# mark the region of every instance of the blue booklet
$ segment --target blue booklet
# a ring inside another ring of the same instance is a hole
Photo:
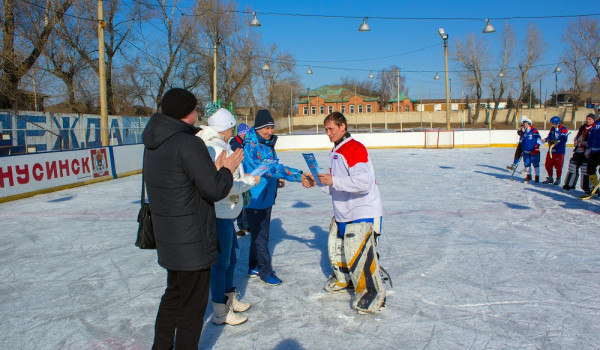
[[[318,177],[319,171],[319,167],[316,159],[315,158],[313,153],[302,153],[303,156],[315,181],[318,186],[326,186],[320,182]]]
[[[250,175],[255,176],[261,176],[269,170],[273,165],[278,163],[278,160],[270,159],[264,159],[250,174]]]

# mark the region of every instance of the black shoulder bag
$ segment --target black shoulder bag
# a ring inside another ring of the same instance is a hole
[[[156,249],[156,243],[152,224],[152,220],[151,213],[149,205],[145,200],[145,186],[144,173],[142,168],[142,180],[141,203],[141,207],[139,212],[137,221],[139,225],[135,245],[141,249]]]

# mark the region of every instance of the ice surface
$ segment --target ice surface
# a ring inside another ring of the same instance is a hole
[[[247,324],[236,326],[215,326],[210,320],[212,309],[208,309],[199,349],[488,349],[527,348],[600,349],[600,258],[598,218],[600,200],[580,201],[581,190],[565,192],[558,186],[525,184],[509,180],[510,174],[504,167],[511,162],[514,149],[507,148],[439,150],[403,149],[370,151],[384,203],[383,235],[378,246],[382,264],[393,277],[394,288],[388,290],[387,309],[378,315],[359,315],[350,308],[348,293],[329,294],[322,289],[330,271],[326,252],[327,230],[332,213],[330,198],[317,189],[307,190],[292,182],[279,192],[271,226],[273,265],[284,284],[272,287],[246,276],[250,236],[239,237],[240,248],[235,283],[244,300],[252,303]],[[134,246],[140,190],[139,175],[0,204],[0,314],[0,349],[148,349],[152,345],[155,314],[166,282],[166,272],[156,264],[156,251],[142,251]],[[281,163],[308,170],[300,152],[280,152]],[[327,151],[314,152],[320,164],[327,165]]]

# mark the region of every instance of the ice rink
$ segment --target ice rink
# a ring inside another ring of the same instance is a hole
[[[513,148],[450,149],[446,150],[394,149],[370,151],[384,205],[383,232],[378,248],[382,264],[393,277],[393,289],[388,286],[387,309],[377,315],[360,315],[350,308],[348,293],[329,294],[322,289],[330,270],[326,248],[328,225],[332,215],[330,198],[317,189],[305,189],[298,183],[289,183],[279,193],[273,212],[270,247],[273,255],[273,265],[284,284],[273,287],[246,276],[250,236],[241,237],[235,284],[245,300],[252,303],[247,323],[237,326],[215,326],[211,321],[212,307],[208,308],[199,349],[600,349],[600,254],[598,220],[600,200],[579,201],[580,190],[565,192],[558,186],[522,183],[522,173],[512,182],[505,166],[512,161]],[[160,297],[166,285],[166,272],[156,264],[156,251],[143,251],[135,247],[141,176],[137,175],[0,204],[0,314],[0,349],[150,349],[153,338],[153,326]],[[279,152],[281,163],[308,170],[300,152]],[[327,167],[327,151],[315,151],[319,165]],[[547,176],[542,164],[541,180]]]

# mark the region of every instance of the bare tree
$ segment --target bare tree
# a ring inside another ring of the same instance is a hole
[[[572,84],[571,94],[572,98],[572,105],[571,112],[572,120],[575,120],[577,110],[581,104],[582,96],[586,84],[584,78],[585,66],[588,61],[588,57],[585,56],[586,52],[580,51],[586,46],[581,44],[580,28],[589,26],[584,26],[578,25],[580,22],[570,21],[567,30],[561,39],[568,44],[567,48],[561,57],[562,64],[566,69],[567,77]]]
[[[58,23],[58,27],[51,35],[44,51],[43,68],[64,83],[67,93],[67,103],[68,107],[71,112],[92,112],[89,110],[84,110],[80,108],[81,104],[77,101],[76,96],[78,83],[83,77],[84,72],[91,69],[77,50],[73,50],[68,44],[68,42],[76,42],[80,46],[85,47],[95,40],[95,33],[88,30],[89,25],[80,5],[76,4],[69,10],[68,15],[62,18]]]
[[[263,70],[258,79],[264,88],[264,92],[258,94],[259,103],[270,110],[275,114],[282,115],[287,115],[289,110],[289,104],[286,102],[289,100],[290,92],[289,88],[295,87],[297,89],[299,86],[299,80],[294,71],[295,66],[295,62],[291,54],[278,52],[277,46],[273,44],[265,55],[269,66],[269,70]],[[256,70],[260,69],[261,62],[256,62]]]
[[[472,121],[477,122],[478,118],[482,93],[482,89],[483,73],[486,69],[487,64],[490,60],[488,50],[489,44],[483,39],[472,34],[468,34],[463,44],[459,38],[455,45],[455,49],[451,54],[451,58],[459,63],[460,69],[459,76],[467,88],[472,89],[476,96],[475,114]]]
[[[406,93],[405,84],[405,77],[400,74],[400,84],[398,88],[398,77],[399,67],[393,65],[388,68],[379,71],[374,79],[370,79],[366,78],[362,80],[357,79],[353,77],[345,77],[341,79],[341,85],[353,90],[355,86],[358,93],[363,95],[372,96],[376,95],[380,98],[379,102],[383,107],[391,100],[397,98],[398,92],[402,93]]]
[[[254,105],[255,99],[251,82],[256,78],[261,71],[261,67],[257,67],[259,61],[263,64],[274,57],[263,49],[256,34],[249,35],[248,30],[252,30],[243,25],[244,19],[236,13],[236,3],[232,1],[202,0],[198,8],[205,9],[198,21],[198,31],[195,36],[190,38],[189,43],[186,47],[187,52],[196,58],[191,67],[185,71],[190,72],[196,79],[206,93],[207,97],[211,99],[214,93],[222,105],[248,103]],[[216,48],[216,58],[217,82],[214,81],[215,59],[214,54]],[[210,84],[202,84],[202,82],[210,82]]]
[[[40,56],[45,45],[56,24],[64,15],[74,0],[48,0],[42,3],[10,0],[3,0],[2,26],[2,50],[0,54],[0,108],[12,108],[20,96],[16,92],[23,77],[33,66]]]
[[[546,45],[543,39],[541,32],[533,22],[528,25],[527,34],[524,40],[524,53],[520,58],[518,66],[518,90],[519,94],[516,103],[516,109],[514,118],[517,118],[521,108],[521,105],[531,80],[536,80],[537,76],[534,76],[534,72],[533,69],[545,51]]]
[[[378,94],[379,86],[376,81],[366,78],[362,80],[356,79],[357,78],[346,76],[348,77],[344,77],[340,80],[340,84],[344,87],[349,90],[354,90],[356,87],[356,92],[362,95],[373,96]]]
[[[598,60],[600,59],[600,24],[597,18],[589,17],[579,17],[575,20],[571,20],[563,37],[563,38],[568,38],[569,45],[578,52],[581,58],[585,59],[592,66],[596,73],[596,77],[600,78],[600,68]]]
[[[408,92],[405,88],[405,76],[400,74],[399,87],[398,84],[398,76],[401,71],[399,67],[395,65],[393,65],[388,68],[383,70],[378,73],[377,78],[379,85],[377,88],[382,104],[384,105],[388,103],[388,101],[392,100],[397,97],[398,91],[407,93]]]
[[[157,20],[151,22],[152,28],[162,36],[158,38],[144,35],[144,27],[141,22],[138,29],[142,42],[143,49],[140,50],[147,67],[148,72],[143,76],[151,75],[151,79],[145,79],[144,84],[149,84],[149,90],[153,95],[155,107],[159,108],[162,96],[168,87],[172,86],[174,77],[178,75],[177,71],[184,65],[185,59],[183,52],[186,41],[196,33],[198,20],[205,10],[201,9],[198,3],[191,15],[183,15],[176,0],[169,4],[164,0],[150,0],[151,17]],[[193,88],[190,86],[180,86],[184,88]],[[141,85],[139,80],[136,85]]]
[[[491,118],[492,125],[496,120],[498,108],[503,95],[506,91],[506,85],[505,81],[510,81],[510,73],[507,69],[510,63],[514,49],[516,45],[516,41],[514,31],[512,26],[505,21],[502,34],[499,38],[500,44],[500,55],[498,67],[498,71],[492,71],[492,75],[490,81],[489,86],[494,104],[494,106]]]

